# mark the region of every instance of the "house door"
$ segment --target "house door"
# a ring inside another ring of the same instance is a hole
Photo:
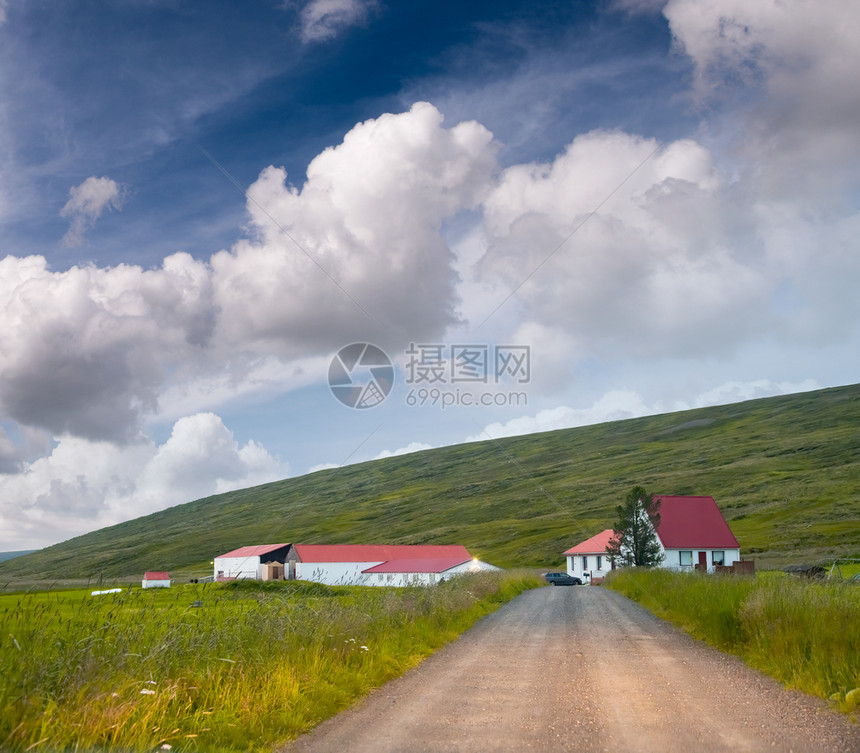
[[[701,550],[698,554],[698,569],[707,572],[707,552]]]

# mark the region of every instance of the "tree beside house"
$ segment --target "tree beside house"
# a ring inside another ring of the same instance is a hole
[[[663,553],[657,533],[660,525],[660,498],[650,494],[642,486],[636,486],[628,493],[624,503],[616,507],[617,520],[613,529],[614,535],[609,541],[606,548],[607,556],[620,565],[652,567],[660,564],[663,559]]]

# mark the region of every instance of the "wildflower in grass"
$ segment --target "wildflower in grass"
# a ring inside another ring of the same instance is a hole
[[[156,691],[151,689],[145,689],[147,688],[140,690],[140,694],[153,695],[155,695]]]

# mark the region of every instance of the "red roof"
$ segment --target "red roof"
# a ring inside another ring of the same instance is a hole
[[[472,557],[455,556],[435,558],[402,559],[390,560],[361,571],[367,573],[440,573],[469,561]]]
[[[288,542],[279,544],[267,545],[258,545],[241,547],[225,554],[217,555],[218,558],[235,557],[241,557],[260,556],[283,547],[289,546]]]
[[[607,529],[564,552],[565,555],[580,554],[600,554],[605,553],[607,545],[614,534],[614,529]]]
[[[295,544],[294,548],[300,561],[305,563],[314,562],[320,563],[337,562],[386,562],[390,560],[403,560],[459,558],[463,562],[472,558],[464,546],[458,545],[307,545]]]
[[[169,573],[165,571],[147,571],[144,575],[144,580],[169,580]]]
[[[660,499],[660,522],[657,528],[657,533],[663,546],[668,549],[691,548],[710,549],[738,549],[739,545],[714,499],[709,496],[677,496],[655,495],[655,499]]]

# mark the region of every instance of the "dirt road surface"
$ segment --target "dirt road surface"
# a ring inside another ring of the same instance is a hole
[[[860,753],[860,727],[827,707],[825,702],[788,690],[747,667],[741,661],[695,641],[617,593],[599,587],[547,587],[525,593],[480,622],[473,629],[410,672],[374,692],[358,706],[331,719],[284,749],[293,753],[394,753],[466,751],[617,752],[658,751],[800,751]]]

